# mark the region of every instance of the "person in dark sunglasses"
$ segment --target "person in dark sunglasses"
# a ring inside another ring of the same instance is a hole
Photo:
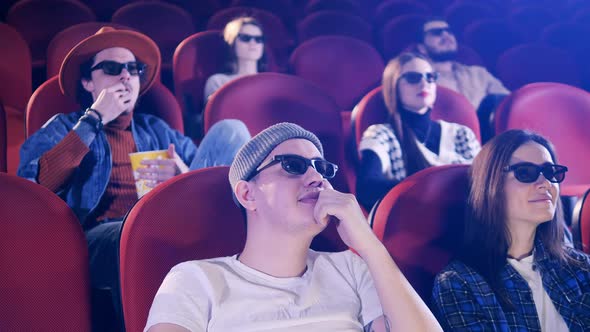
[[[149,332],[169,331],[351,331],[371,331],[442,331],[433,315],[402,274],[383,245],[373,233],[353,195],[339,192],[333,189],[329,182],[336,174],[338,167],[325,159],[322,144],[314,134],[293,123],[279,123],[264,130],[250,140],[238,153],[229,170],[229,180],[236,201],[246,214],[247,240],[241,253],[232,256],[185,262],[175,266],[165,278],[152,304],[145,329]],[[329,225],[333,224],[345,245],[341,250],[353,247],[358,255],[349,250],[337,252],[320,252],[309,249],[313,239]]]
[[[472,63],[473,59],[466,50],[460,53],[455,34],[447,22],[443,18],[434,17],[426,20],[422,26],[420,37],[417,41],[416,50],[430,58],[434,68],[440,75],[438,84],[464,95],[477,111],[481,124],[482,135],[485,141],[494,135],[489,123],[490,115],[501,101],[510,91],[484,67]],[[495,56],[493,62],[485,61],[487,66],[495,66]],[[465,59],[470,63],[463,63]],[[483,57],[487,54],[479,54]]]
[[[590,296],[590,257],[572,248],[564,235],[567,231],[562,216],[560,195],[560,183],[565,180],[568,168],[558,164],[553,145],[540,135],[525,130],[511,130],[498,135],[486,144],[471,166],[469,191],[464,234],[455,259],[436,277],[433,292],[433,310],[446,331],[590,331],[590,311],[585,308]]]
[[[251,17],[240,17],[229,22],[225,27],[223,34],[224,39],[227,45],[227,62],[223,72],[212,75],[206,82],[204,90],[204,96],[206,100],[223,85],[236,78],[257,73],[266,71],[267,59],[265,48],[265,38],[264,31],[261,24],[255,19]]]
[[[84,228],[89,250],[91,285],[93,289],[108,289],[113,296],[114,310],[122,326],[122,316],[118,283],[118,247],[123,218],[138,199],[134,177],[147,181],[153,187],[187,170],[216,165],[229,165],[238,149],[250,136],[244,124],[236,120],[220,122],[208,132],[198,149],[191,139],[174,130],[160,118],[137,111],[138,98],[156,83],[161,61],[158,46],[146,36],[137,32],[106,27],[77,44],[64,59],[59,74],[60,87],[65,96],[78,101],[83,110],[66,114],[56,114],[68,110],[46,110],[47,114],[56,113],[40,130],[31,135],[21,147],[20,162],[17,174],[43,185],[59,195],[71,207]],[[131,167],[129,153],[166,149],[168,159],[156,160],[144,160],[136,175]]]
[[[436,97],[438,74],[424,56],[418,53],[404,53],[390,61],[384,70],[382,82],[382,92],[389,116],[386,123],[372,125],[365,130],[359,145],[361,160],[357,181],[357,194],[362,205],[368,210],[394,186],[408,176],[420,170],[434,165],[457,164],[469,164],[480,149],[479,141],[471,129],[465,126],[440,120],[436,121],[431,119],[431,113]]]
[[[419,52],[427,56],[432,60],[435,70],[440,73],[440,80],[439,84],[462,94],[470,101],[476,110],[487,95],[507,95],[509,92],[498,79],[493,76],[483,67],[475,65],[468,65],[461,63],[458,57],[458,44],[454,33],[449,25],[444,19],[436,18],[432,18],[425,21],[423,25],[422,37],[418,42],[416,47]]]

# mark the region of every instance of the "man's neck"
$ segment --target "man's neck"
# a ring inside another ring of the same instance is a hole
[[[302,275],[306,271],[307,257],[311,239],[307,240],[287,234],[281,234],[262,232],[248,228],[248,233],[246,243],[243,251],[239,256],[240,262],[256,270],[275,277],[297,277]]]
[[[452,71],[453,67],[453,61],[443,61],[441,62],[434,62],[433,65],[434,69],[438,72],[448,72]]]

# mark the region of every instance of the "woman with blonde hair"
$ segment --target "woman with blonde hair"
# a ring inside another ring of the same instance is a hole
[[[267,61],[264,42],[265,38],[262,26],[254,17],[240,17],[231,21],[225,26],[223,34],[224,39],[227,45],[228,57],[226,72],[212,75],[206,82],[204,90],[205,101],[217,90],[222,86],[233,79],[248,75],[256,74],[266,70]]]
[[[480,144],[472,130],[465,126],[440,120],[434,121],[430,116],[436,97],[436,82],[438,75],[428,60],[422,55],[414,53],[404,53],[389,62],[383,73],[382,83],[384,100],[390,117],[387,122],[370,126],[364,133],[359,146],[361,158],[357,187],[358,199],[365,208],[369,209],[395,185],[409,175],[431,166],[450,164],[469,164],[480,150]]]

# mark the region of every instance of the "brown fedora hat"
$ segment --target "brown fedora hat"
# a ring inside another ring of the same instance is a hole
[[[141,33],[129,30],[118,30],[111,27],[103,27],[93,35],[83,40],[71,49],[62,63],[59,74],[59,82],[62,93],[67,96],[76,97],[77,88],[81,78],[80,68],[82,64],[90,59],[99,52],[105,49],[115,47],[120,47],[128,49],[134,54],[137,60],[147,65],[141,83],[139,94],[143,93],[152,85],[160,70],[161,58],[160,52],[158,47],[153,40]]]

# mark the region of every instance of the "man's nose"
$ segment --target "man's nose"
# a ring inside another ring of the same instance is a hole
[[[314,167],[310,166],[309,166],[304,175],[304,179],[306,186],[315,187],[319,187],[322,185],[323,181],[323,177]]]
[[[123,68],[119,76],[121,80],[129,80],[131,76],[131,75],[127,69],[125,68]]]

